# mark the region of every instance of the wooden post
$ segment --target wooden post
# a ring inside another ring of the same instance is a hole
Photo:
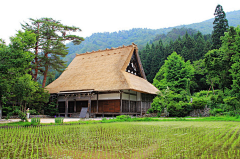
[[[140,92],[140,107],[141,117],[142,115],[142,97]]]
[[[59,95],[57,95],[56,108],[58,108],[58,103]]]
[[[65,117],[68,117],[68,96],[65,100]]]
[[[76,99],[74,99],[74,113],[76,113]]]
[[[58,107],[58,103],[59,95],[57,95],[56,107],[58,111],[59,111]],[[60,117],[60,116],[59,112],[58,115],[57,113],[58,117]]]
[[[99,102],[98,103],[99,96],[99,92],[97,92],[97,112],[98,114],[98,110],[99,104],[98,106]]]
[[[130,111],[130,89],[129,91],[129,113]]]
[[[120,91],[120,113],[122,113],[122,91]]]
[[[89,115],[89,119],[91,116],[91,96],[90,94],[88,101],[88,105]]]

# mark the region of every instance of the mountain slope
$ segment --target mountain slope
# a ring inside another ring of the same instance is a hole
[[[162,34],[166,34],[174,28],[183,28],[181,27],[196,29],[194,30],[198,30],[204,34],[209,34],[212,32],[214,19],[210,19],[199,23],[195,23],[187,25],[182,25],[174,27],[165,28],[157,29],[148,29],[136,28],[129,30],[125,30],[117,32],[109,33],[110,32],[100,33],[95,33],[90,36],[91,37],[86,37],[84,43],[83,41],[81,45],[76,46],[71,43],[68,43],[67,45],[69,52],[67,56],[63,59],[69,64],[75,56],[75,53],[83,53],[89,51],[89,52],[95,50],[104,49],[112,47],[117,47],[123,45],[129,45],[133,42],[138,45],[139,49],[144,48],[142,47],[146,45],[146,43],[153,39],[158,35]],[[226,14],[229,24],[229,26],[233,26],[235,27],[240,24],[240,10],[236,11],[228,12]]]

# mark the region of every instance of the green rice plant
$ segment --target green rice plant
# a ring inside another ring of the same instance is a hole
[[[40,123],[40,118],[32,118],[31,120],[31,124],[34,125],[39,125]]]
[[[55,119],[55,123],[58,124],[63,124],[63,122],[64,118],[60,117],[56,118]]]
[[[174,121],[165,122],[128,122],[96,124],[65,125],[61,125],[42,127],[24,127],[18,128],[0,129],[0,143],[0,158],[80,158],[202,158],[238,158],[239,154],[239,138],[240,129],[238,129],[239,124],[235,122],[198,122]]]

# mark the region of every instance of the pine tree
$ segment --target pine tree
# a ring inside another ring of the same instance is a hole
[[[37,37],[36,39],[37,41],[34,48],[35,58],[33,62],[32,68],[34,69],[34,73],[32,73],[34,79],[36,82],[39,71],[40,71],[43,76],[43,80],[42,87],[45,87],[45,85],[47,78],[48,73],[51,69],[55,71],[62,72],[65,67],[65,62],[61,59],[64,57],[68,54],[68,52],[67,48],[64,43],[67,39],[73,42],[74,44],[79,45],[84,39],[81,37],[74,35],[68,35],[67,32],[74,31],[82,31],[77,27],[72,27],[65,25],[61,24],[60,21],[57,21],[51,18],[41,18],[41,19],[34,20],[36,19],[30,19],[32,23],[32,24],[25,23],[24,25],[22,24],[23,29],[31,31],[35,33]]]
[[[196,57],[197,60],[202,59],[204,58],[204,54],[207,52],[204,52],[205,46],[205,41],[201,33],[199,31],[196,36],[196,41],[195,45]]]
[[[184,45],[187,49],[188,50],[187,55],[184,56],[186,57],[184,57],[186,61],[189,60],[192,62],[196,60],[195,45],[195,40],[186,32],[185,36],[183,38],[183,47]]]
[[[216,9],[215,10],[215,14],[214,12],[215,19],[213,23],[213,29],[212,38],[213,44],[212,49],[218,49],[220,48],[222,43],[220,39],[221,36],[224,36],[224,31],[225,33],[228,29],[228,20],[226,19],[226,15],[224,11],[223,12],[223,7],[221,5],[217,5]]]

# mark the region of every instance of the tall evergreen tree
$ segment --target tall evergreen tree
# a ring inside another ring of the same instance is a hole
[[[205,46],[205,41],[201,33],[199,31],[196,36],[196,41],[195,45],[196,57],[197,60],[202,59],[204,58],[204,54],[207,52],[204,52]]]
[[[226,68],[230,70],[231,76],[229,78],[231,77],[232,79],[232,89],[235,96],[239,99],[240,99],[240,58],[240,27],[235,28],[231,27],[228,33],[227,32],[223,38],[222,37],[223,43],[223,44],[221,48],[224,52],[224,64]],[[227,61],[229,61],[228,63],[227,65]],[[228,83],[229,79],[227,82]]]
[[[216,9],[215,10],[215,14],[214,12],[215,19],[213,23],[213,29],[212,38],[213,44],[212,49],[218,49],[220,48],[222,43],[220,39],[221,36],[224,36],[224,32],[226,32],[228,28],[228,20],[226,19],[226,15],[224,11],[223,12],[223,7],[221,5],[217,5]]]
[[[26,23],[21,25],[23,29],[31,31],[35,33],[37,37],[36,39],[37,41],[33,49],[35,50],[35,59],[34,59],[32,67],[34,71],[33,76],[33,77],[35,81],[37,80],[38,72],[40,71],[43,76],[43,80],[42,87],[45,87],[45,85],[47,78],[48,72],[50,69],[61,72],[65,67],[65,62],[61,59],[64,57],[68,54],[68,52],[67,48],[64,43],[67,40],[73,41],[74,44],[79,45],[84,39],[81,37],[74,35],[68,35],[67,32],[74,31],[82,31],[77,27],[72,27],[65,25],[61,24],[60,21],[57,21],[51,18],[41,18],[41,19],[34,20],[36,19],[30,19],[32,23],[30,24]]]
[[[185,59],[186,61],[189,60],[192,62],[196,60],[195,47],[195,40],[186,32],[185,36],[183,38],[183,45],[187,48],[188,52],[186,57]]]
[[[148,43],[147,44],[144,50],[143,49],[142,57],[143,61],[142,59],[143,63],[143,67],[146,75],[147,77],[150,72],[150,64],[151,58],[149,54],[150,54],[151,50],[151,49]]]

